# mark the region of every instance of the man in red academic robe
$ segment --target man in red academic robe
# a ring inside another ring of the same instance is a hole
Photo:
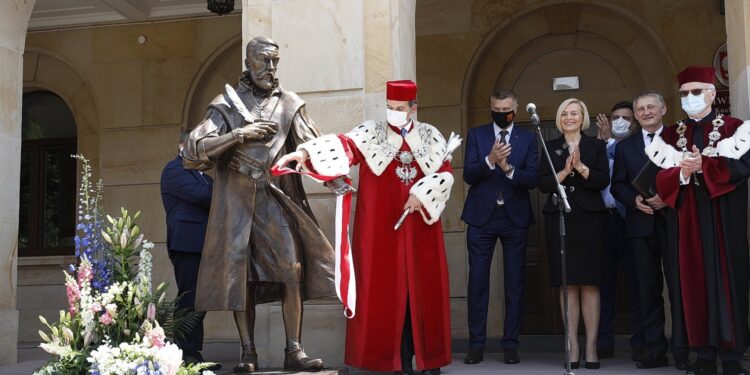
[[[688,118],[667,129],[646,148],[646,152],[654,163],[661,167],[656,179],[657,192],[665,204],[677,210],[677,224],[670,226],[677,232],[678,246],[679,283],[685,326],[689,344],[698,354],[696,362],[689,367],[688,374],[716,374],[716,355],[722,359],[722,374],[746,374],[740,363],[748,342],[748,275],[749,271],[747,229],[748,179],[750,172],[750,122],[716,114],[711,107],[716,94],[713,82],[714,68],[690,66],[678,75],[683,110],[688,114]]]
[[[345,363],[350,366],[376,371],[396,371],[400,373],[412,373],[412,358],[416,355],[416,366],[424,373],[439,373],[439,368],[451,363],[450,313],[448,273],[440,216],[448,199],[454,181],[450,164],[450,148],[436,127],[415,121],[417,85],[410,81],[387,82],[387,122],[366,121],[344,135],[327,135],[299,146],[298,151],[282,158],[276,166],[282,167],[294,160],[320,175],[339,176],[348,174],[350,165],[359,164],[359,183],[351,251],[356,282],[356,312],[347,322]],[[393,226],[403,214],[406,218],[397,230]]]

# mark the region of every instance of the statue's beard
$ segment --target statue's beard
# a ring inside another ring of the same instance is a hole
[[[253,79],[252,72],[245,70],[240,77],[240,83],[247,87],[248,89],[252,89],[254,91],[263,93],[273,91],[278,85],[278,79],[273,76],[274,75],[268,73],[262,74],[256,79]]]

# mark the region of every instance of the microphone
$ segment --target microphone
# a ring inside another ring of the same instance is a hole
[[[526,109],[530,116],[531,120],[533,124],[538,126],[540,121],[540,119],[536,111],[536,105],[533,103],[528,103],[526,107]]]

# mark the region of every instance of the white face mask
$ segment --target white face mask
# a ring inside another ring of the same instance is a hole
[[[409,112],[404,112],[387,109],[387,121],[389,124],[400,128],[405,126],[408,122],[407,117]]]
[[[630,127],[631,123],[623,118],[618,118],[612,121],[612,126],[611,130],[613,135],[617,137],[623,137],[627,136],[630,132]]]
[[[702,112],[707,106],[705,99],[705,93],[701,93],[701,94],[697,96],[690,94],[685,97],[681,97],[681,102],[683,110],[690,116],[696,115]]]

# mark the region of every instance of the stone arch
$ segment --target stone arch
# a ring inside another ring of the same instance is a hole
[[[86,81],[73,67],[62,58],[51,53],[40,49],[28,48],[24,55],[24,92],[28,92],[40,90],[48,90],[54,93],[64,100],[73,113],[77,129],[77,146],[78,152],[83,154],[90,159],[94,168],[98,167],[99,151],[99,121],[97,101],[90,89],[90,85]]]
[[[224,91],[223,85],[228,83],[234,86],[242,70],[242,41],[241,34],[233,37],[217,48],[203,63],[195,75],[185,100],[183,119],[183,123],[186,129],[193,129],[202,119],[210,102],[215,96]]]
[[[498,85],[512,88],[517,92],[522,103],[536,101],[542,119],[553,119],[558,105],[565,97],[576,96],[587,102],[591,113],[608,112],[612,104],[623,99],[630,99],[637,92],[646,87],[664,92],[668,103],[674,104],[668,114],[673,112],[677,100],[672,81],[675,71],[674,63],[666,53],[666,47],[656,32],[637,15],[614,4],[589,0],[566,1],[560,0],[548,0],[526,7],[522,11],[503,17],[504,21],[488,31],[483,41],[475,51],[463,80],[461,103],[464,114],[462,128],[465,133],[468,124],[485,123],[488,97],[492,88]],[[578,75],[581,79],[581,90],[556,92],[551,90],[553,76]],[[527,121],[528,117],[522,109],[518,117],[520,121]]]

